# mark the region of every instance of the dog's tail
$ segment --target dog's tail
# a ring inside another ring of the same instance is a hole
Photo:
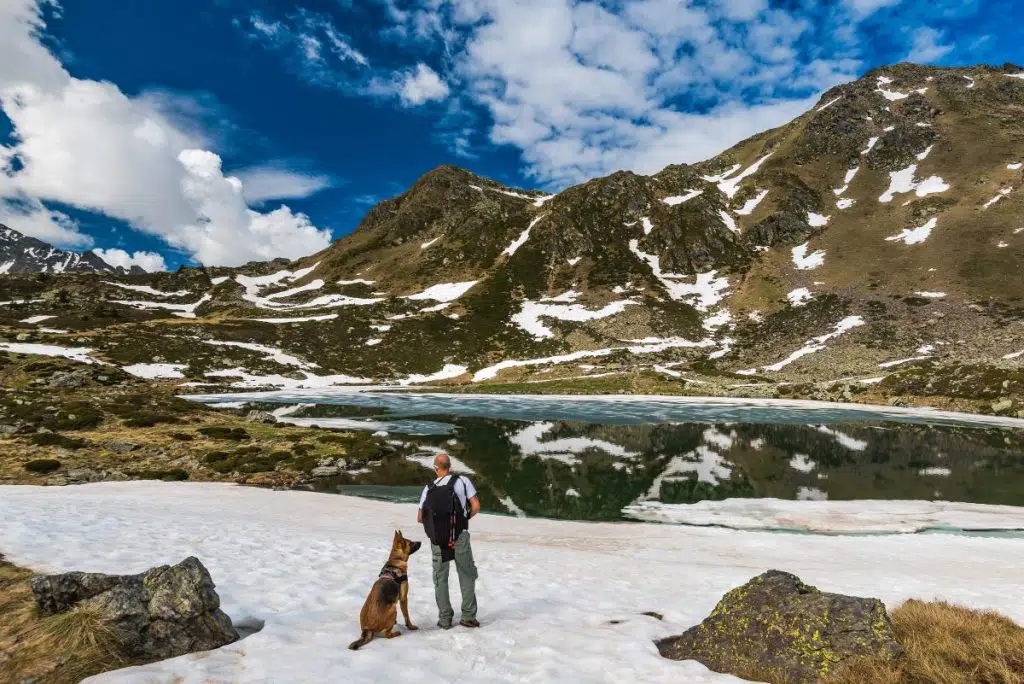
[[[359,639],[353,642],[349,646],[349,650],[357,650],[368,643],[373,639],[373,632],[370,630],[363,630]]]

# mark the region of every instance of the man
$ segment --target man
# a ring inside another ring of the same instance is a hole
[[[450,630],[454,614],[448,588],[450,559],[454,558],[462,596],[460,625],[471,628],[480,627],[476,618],[477,608],[475,584],[478,574],[473,558],[467,521],[479,513],[480,504],[475,487],[465,475],[452,475],[450,458],[445,453],[438,453],[433,462],[436,479],[425,487],[420,499],[417,521],[424,524],[424,511],[426,506],[428,519],[425,527],[431,540],[433,579],[439,615],[438,626]]]

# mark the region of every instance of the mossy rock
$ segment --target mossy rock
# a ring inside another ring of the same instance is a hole
[[[53,459],[38,459],[25,463],[24,468],[30,472],[41,475],[48,474],[60,469],[61,465],[60,461]]]
[[[753,680],[792,684],[819,682],[837,669],[839,665],[858,658],[904,658],[905,652],[897,639],[882,601],[823,592],[802,582],[793,574],[771,570],[728,592],[705,621],[680,635],[659,640],[656,644],[662,656],[676,660],[696,659],[711,670]]]

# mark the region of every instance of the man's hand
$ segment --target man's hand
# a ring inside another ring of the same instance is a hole
[[[422,523],[423,521],[423,513],[422,509],[418,509],[417,516],[417,523]]]

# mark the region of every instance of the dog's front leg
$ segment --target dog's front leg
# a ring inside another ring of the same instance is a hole
[[[400,604],[405,623],[409,630],[418,630],[418,626],[414,625],[409,617],[408,604],[408,597],[409,585],[407,581],[401,585],[400,594]]]

